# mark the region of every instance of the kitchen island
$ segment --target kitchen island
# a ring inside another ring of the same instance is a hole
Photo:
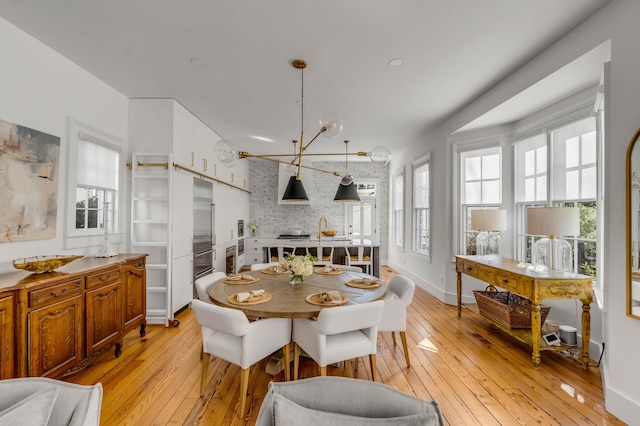
[[[354,256],[358,246],[362,245],[361,240],[355,239],[349,240],[344,237],[323,237],[320,244],[316,238],[280,239],[274,236],[272,237],[247,237],[245,240],[245,265],[249,265],[257,263],[265,263],[269,262],[271,257],[276,256],[275,251],[278,246],[295,249],[295,255],[303,255],[307,253],[307,249],[319,247],[333,248],[332,264],[347,265],[346,253],[348,249]],[[371,257],[372,261],[371,274],[380,278],[380,273],[379,244],[368,245],[369,240],[364,240],[368,247],[371,247]],[[271,254],[267,253],[271,250]]]

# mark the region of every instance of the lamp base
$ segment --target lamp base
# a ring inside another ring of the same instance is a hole
[[[484,260],[501,259],[501,237],[500,232],[492,232],[480,231],[476,239],[476,253],[478,257]]]
[[[572,247],[565,239],[556,237],[540,238],[535,242],[532,248],[532,264],[536,266],[543,265],[552,270],[566,272],[572,272],[573,268],[572,259]]]

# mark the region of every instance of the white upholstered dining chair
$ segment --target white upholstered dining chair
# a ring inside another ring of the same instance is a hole
[[[291,319],[285,318],[271,318],[250,322],[242,311],[218,306],[194,299],[192,303],[196,318],[202,329],[202,340],[204,355],[202,361],[201,396],[203,396],[206,385],[207,372],[211,354],[241,367],[240,406],[238,416],[242,418],[245,414],[246,397],[248,386],[249,372],[252,365],[278,350],[283,349],[285,365],[289,366],[289,360],[291,333]],[[285,381],[290,380],[289,369],[285,367]]]
[[[210,296],[209,298],[208,291],[210,285],[217,281],[227,276],[224,272],[214,272],[210,274],[197,279],[194,284],[195,284],[196,291],[199,299],[206,302],[211,303]]]
[[[384,300],[384,308],[381,320],[378,329],[379,332],[388,331],[392,332],[394,347],[396,343],[395,331],[399,332],[404,350],[407,367],[410,367],[410,360],[406,338],[406,308],[411,304],[415,290],[415,283],[411,280],[404,276],[398,275],[394,275],[390,280]]]
[[[384,305],[383,301],[375,301],[370,303],[333,307],[326,307],[321,310],[316,320],[304,318],[293,318],[294,365],[294,381],[298,376],[298,371],[300,348],[318,364],[321,376],[326,376],[326,365],[333,363],[352,359],[368,355],[372,371],[372,377],[375,382],[378,378],[376,362],[377,342],[377,328],[381,318]]]

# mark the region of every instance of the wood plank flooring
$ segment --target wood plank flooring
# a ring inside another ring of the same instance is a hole
[[[418,287],[408,313],[407,337],[412,367],[407,369],[401,346],[394,346],[390,333],[380,333],[378,344],[378,368],[381,382],[424,399],[438,399],[446,421],[449,425],[620,425],[625,424],[604,410],[604,400],[599,369],[594,364],[586,371],[574,360],[555,353],[543,352],[541,367],[533,370],[530,349],[499,330],[493,328],[480,316],[466,309],[458,319],[456,307],[446,305]],[[102,383],[104,390],[101,419],[102,425],[254,425],[269,381],[283,381],[283,372],[274,377],[264,373],[265,359],[251,369],[247,404],[249,412],[245,419],[237,418],[240,368],[215,358],[210,365],[204,399],[199,397],[200,373],[200,330],[191,308],[178,315],[180,327],[147,326],[147,335],[142,339],[133,331],[125,337],[122,356],[114,359],[112,348],[104,352],[87,368],[63,379],[70,382],[84,384]],[[328,374],[350,376],[371,380],[368,359],[360,359],[356,367],[346,363],[328,367]],[[301,358],[300,378],[318,376],[317,367],[313,361]],[[382,267],[382,278],[387,280],[395,273],[389,267]]]

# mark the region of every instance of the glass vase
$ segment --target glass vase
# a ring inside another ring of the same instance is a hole
[[[303,275],[294,274],[290,274],[289,281],[290,285],[294,285],[301,284],[303,281]]]

